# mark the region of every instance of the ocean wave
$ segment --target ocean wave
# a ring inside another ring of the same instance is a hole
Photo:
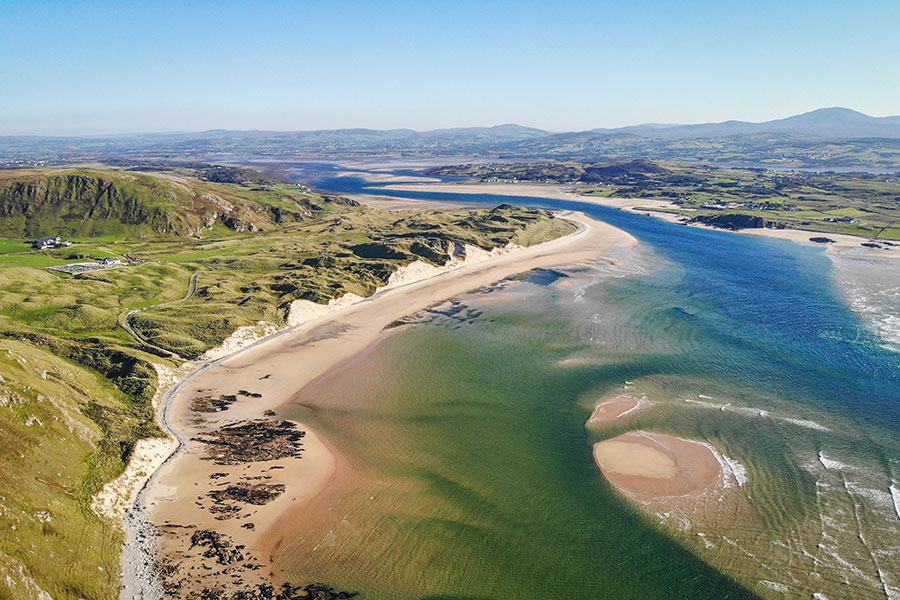
[[[850,466],[837,460],[831,459],[826,457],[824,451],[819,451],[818,456],[819,463],[827,470],[848,471],[854,470]]]
[[[891,509],[891,511],[895,511],[894,499],[891,493],[882,489],[872,488],[851,480],[847,480],[845,486],[848,492],[865,498],[871,502],[874,506]]]
[[[699,408],[705,408],[736,413],[765,418],[768,417],[798,426],[825,432],[831,431],[831,429],[812,420],[799,419],[773,416],[766,410],[752,407],[738,406],[734,406],[729,403],[719,404],[705,400],[683,399],[683,401]],[[697,398],[711,398],[700,394]]]
[[[739,487],[743,487],[749,480],[746,467],[736,460],[719,451],[713,444],[706,442],[697,442],[709,449],[721,467],[723,487],[727,488],[732,487],[732,479],[736,482]]]
[[[835,260],[836,274],[835,279],[843,293],[850,308],[862,317],[869,327],[886,342],[881,347],[900,353],[900,315],[896,310],[900,303],[900,281],[896,276],[896,265],[875,261],[867,261]]]
[[[889,487],[893,508],[896,516],[899,521],[900,519],[900,489],[892,482]]]
[[[832,431],[827,427],[822,425],[814,421],[810,420],[795,419],[791,418],[778,417],[779,420],[793,424],[799,426],[807,428],[825,432]]]

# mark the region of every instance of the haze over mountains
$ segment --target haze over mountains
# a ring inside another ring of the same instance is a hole
[[[719,123],[713,123],[686,125],[666,125],[648,124],[612,129],[592,129],[595,133],[629,133],[641,136],[668,139],[681,139],[702,138],[773,133],[780,134],[797,134],[831,138],[866,138],[871,137],[900,138],[900,116],[880,117],[872,117],[860,112],[844,108],[834,107],[820,109],[786,118],[759,123],[732,120]]]
[[[201,132],[150,133],[107,137],[40,137],[34,136],[0,137],[0,166],[39,165],[93,160],[126,162],[138,159],[226,159],[254,156],[290,158],[337,156],[401,156],[414,157],[469,156],[483,160],[498,158],[517,160],[597,160],[643,159],[811,168],[869,168],[894,170],[900,167],[900,116],[873,117],[845,108],[825,108],[790,117],[759,123],[740,121],[684,125],[676,124],[644,124],[618,128],[559,133],[512,124],[417,131],[409,129],[376,130],[364,128],[308,131],[212,130]]]
[[[735,120],[716,123],[690,124],[643,124],[614,128],[597,128],[580,132],[555,132],[513,124],[506,124],[489,127],[461,127],[419,131],[403,128],[384,130],[361,128],[286,131],[217,129],[198,132],[141,133],[112,136],[0,136],[4,140],[102,139],[115,140],[130,139],[213,139],[226,138],[293,137],[326,139],[336,137],[381,137],[395,139],[446,139],[465,138],[486,141],[516,141],[550,136],[587,135],[594,133],[610,135],[623,134],[662,139],[688,139],[763,134],[795,134],[829,138],[900,138],[900,116],[873,117],[851,109],[836,107],[819,109],[786,118],[757,123]]]

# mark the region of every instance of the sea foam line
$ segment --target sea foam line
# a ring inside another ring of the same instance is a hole
[[[811,420],[797,419],[785,417],[779,417],[771,415],[768,411],[752,407],[734,406],[730,403],[720,404],[703,400],[685,399],[683,401],[699,407],[750,415],[760,417],[769,417],[798,426],[819,431],[828,432],[832,429]],[[699,394],[697,398],[704,398],[709,399],[711,397]]]
[[[729,457],[723,453],[719,452],[717,448],[712,444],[708,442],[698,442],[710,450],[719,464],[722,471],[723,486],[727,488],[732,486],[731,482],[727,476],[729,473],[739,487],[743,487],[749,479],[747,473],[746,467],[736,460]]]
[[[892,502],[895,514],[900,521],[900,489],[892,482],[889,486]]]
[[[819,450],[818,457],[819,463],[827,470],[846,471],[850,471],[853,469],[848,465],[836,460],[830,459],[825,456],[824,451]]]

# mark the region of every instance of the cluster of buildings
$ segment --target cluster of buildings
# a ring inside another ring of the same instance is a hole
[[[741,208],[745,206],[745,203],[733,202],[724,202],[716,201],[714,202],[707,202],[701,205],[702,208],[709,209],[721,209],[725,208],[732,209]]]
[[[77,274],[104,269],[116,268],[124,265],[120,258],[114,257],[112,258],[106,258],[99,262],[87,262],[73,263],[49,267],[46,269],[71,274]]]
[[[63,248],[71,246],[72,242],[65,240],[58,236],[34,240],[32,243],[32,247],[37,250],[43,250]]]
[[[720,210],[723,209],[734,209],[743,208],[748,210],[761,211],[771,211],[776,210],[786,212],[800,212],[799,208],[770,203],[771,202],[751,202],[753,203],[739,202],[714,201],[702,203],[701,208]]]
[[[47,269],[73,274],[77,274],[102,269],[116,268],[124,265],[121,259],[116,257],[105,258],[98,262],[88,262],[72,263],[50,267]],[[31,242],[32,248],[39,251],[58,249],[65,248],[72,246],[72,241],[64,240],[58,236],[38,239]]]

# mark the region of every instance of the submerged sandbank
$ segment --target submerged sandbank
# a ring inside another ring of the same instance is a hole
[[[638,399],[627,397],[619,397],[599,403],[594,409],[587,422],[587,426],[604,424],[612,422],[626,414],[631,413],[639,407],[640,402]]]

